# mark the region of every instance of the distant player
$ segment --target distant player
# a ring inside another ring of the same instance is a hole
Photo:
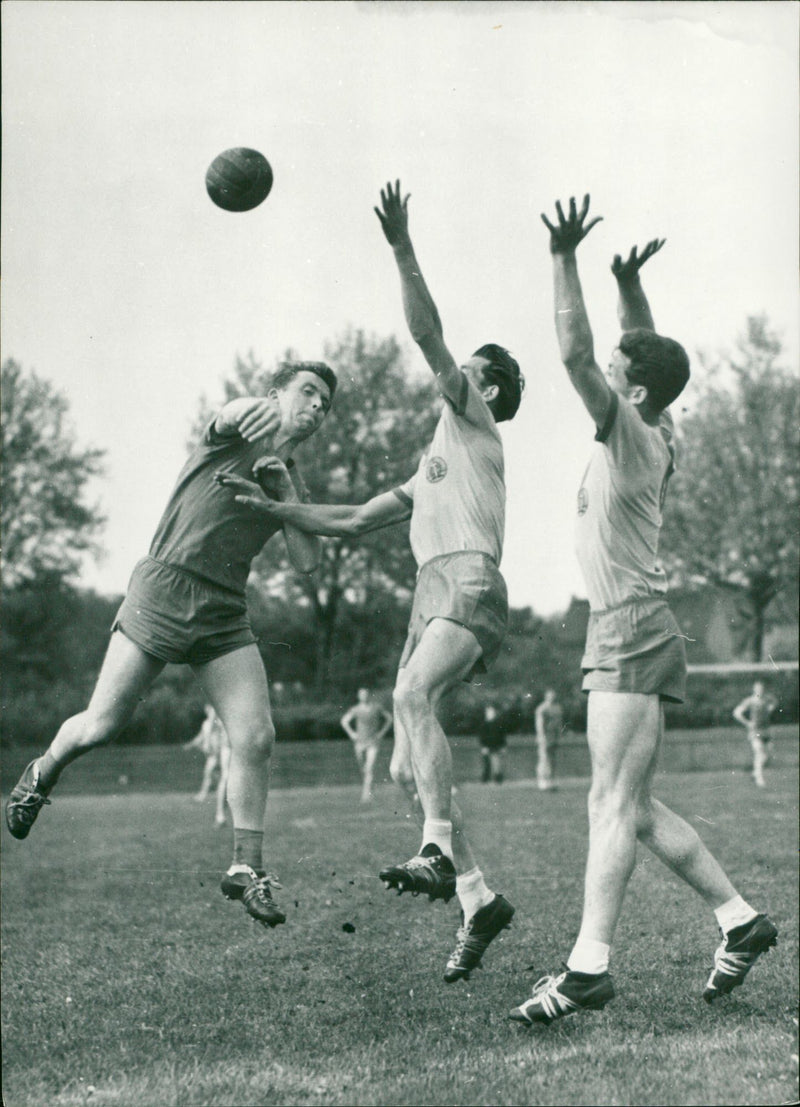
[[[537,746],[537,785],[540,791],[552,790],[555,786],[554,781],[554,767],[557,747],[563,730],[563,710],[556,698],[554,689],[546,689],[545,698],[535,711],[535,727]]]
[[[753,755],[752,776],[757,787],[766,787],[763,771],[768,763],[771,743],[770,722],[772,714],[777,706],[777,700],[771,695],[765,693],[764,684],[760,681],[755,681],[751,695],[745,698],[733,711],[733,718],[746,728]]]
[[[691,826],[650,794],[663,728],[663,700],[683,701],[686,675],[684,642],[665,600],[666,578],[657,556],[665,491],[674,465],[669,407],[689,380],[688,356],[677,342],[657,335],[638,270],[664,243],[653,239],[638,257],[635,246],[626,262],[617,254],[611,267],[619,286],[619,321],[624,332],[603,374],[594,357],[593,340],[577,270],[576,247],[599,219],[587,222],[589,195],[579,211],[571,199],[567,217],[558,203],[556,225],[542,216],[549,231],[554,270],[556,327],[563,363],[596,428],[595,445],[578,494],[577,549],[591,607],[583,669],[588,701],[588,740],[593,767],[589,804],[589,844],[581,928],[563,973],[538,981],[532,997],[510,1013],[513,1020],[546,1024],[578,1010],[602,1008],[615,994],[608,970],[610,947],[634,865],[637,839],[703,897],[715,914],[723,936],[703,997],[709,1002],[742,983],[756,959],[776,942],[776,926],[744,901]]]
[[[215,825],[223,827],[226,823],[225,808],[227,783],[230,761],[230,746],[222,723],[211,705],[207,705],[204,719],[199,732],[194,738],[185,744],[184,749],[199,749],[204,755],[205,759],[201,786],[193,798],[196,802],[203,803],[214,789],[215,794]]]
[[[413,776],[425,816],[420,853],[407,862],[386,867],[379,875],[388,886],[446,901],[458,894],[464,921],[444,975],[447,982],[467,978],[494,937],[510,922],[515,908],[487,887],[465,835],[460,813],[452,798],[452,754],[436,713],[443,694],[474,673],[484,671],[497,655],[506,631],[508,612],[506,588],[499,569],[504,537],[505,492],[503,446],[496,423],[514,418],[524,384],[517,363],[504,348],[492,344],[481,346],[460,368],[444,343],[441,321],[417,262],[408,230],[407,197],[401,198],[399,182],[381,192],[382,208],[375,209],[399,267],[406,320],[434,375],[445,402],[440,421],[415,475],[403,485],[359,505],[295,505],[273,503],[254,484],[232,479],[225,481],[254,509],[320,535],[354,536],[410,518],[410,542],[419,568],[407,641],[400,662],[394,694],[395,743],[391,766],[392,779],[408,784]]]
[[[258,517],[235,502],[214,477],[219,471],[268,481],[271,494],[293,502],[306,494],[292,459],[293,450],[317,431],[329,409],[336,384],[334,372],[324,363],[302,362],[282,366],[265,398],[247,397],[231,400],[210,423],[181,471],[146,558],[135,567],[126,596],[114,623],[108,650],[87,710],[65,721],[45,755],[31,762],[12,792],[5,813],[13,836],[25,839],[63,769],[82,754],[113,739],[127,723],[142,696],[167,663],[189,663],[228,734],[231,751],[227,798],[234,822],[234,859],[222,883],[223,895],[242,900],[248,913],[269,927],[285,921],[285,915],[274,902],[262,852],[271,753],[274,735],[266,673],[247,615],[245,588],[252,560],[283,524],[274,518]],[[282,528],[292,565],[300,572],[311,572],[319,561],[319,542],[286,523]],[[266,453],[273,459],[269,471],[258,468]]]
[[[352,742],[362,781],[361,803],[370,803],[372,799],[374,767],[381,741],[392,725],[392,718],[374,698],[368,688],[361,688],[358,692],[358,702],[345,713],[340,721],[342,727]]]
[[[494,704],[486,704],[479,732],[479,738],[481,745],[482,767],[481,783],[502,783],[504,779],[504,756],[507,744],[505,723],[503,718]]]

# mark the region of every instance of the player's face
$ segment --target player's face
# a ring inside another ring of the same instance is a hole
[[[487,359],[480,356],[474,356],[470,358],[461,366],[462,370],[476,389],[481,393],[486,386],[484,376],[484,371],[492,363]]]
[[[626,375],[627,368],[631,365],[631,360],[617,347],[612,353],[605,374],[608,383],[612,390],[627,398],[631,385]]]
[[[296,439],[305,439],[314,433],[320,426],[330,407],[331,399],[329,387],[316,373],[301,371],[282,389],[277,392],[282,418],[282,427],[291,428],[292,437]]]

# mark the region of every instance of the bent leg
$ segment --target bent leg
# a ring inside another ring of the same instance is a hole
[[[475,867],[475,859],[465,833],[461,811],[452,799],[452,756],[448,740],[438,720],[436,712],[442,695],[466,676],[480,656],[480,646],[472,633],[464,627],[444,619],[434,619],[429,623],[407,665],[399,671],[394,696],[395,716],[400,725],[395,727],[396,741],[398,733],[405,735],[408,743],[411,764],[425,819],[451,822],[453,832],[452,845],[455,870],[460,874]]]
[[[236,829],[263,832],[269,784],[270,764],[274,735],[267,679],[260,653],[255,645],[249,645],[195,668],[195,672],[209,700],[219,716],[226,731],[231,750],[227,787],[227,799]]]
[[[466,627],[438,617],[429,623],[406,666],[398,672],[394,696],[395,713],[409,739],[412,764],[420,798],[426,819],[450,820],[452,778],[452,757],[448,741],[436,715],[436,707],[442,695],[470,672],[482,652],[475,636]]]
[[[737,895],[736,890],[723,870],[692,826],[661,802],[649,794],[656,761],[655,756],[641,793],[637,826],[637,837],[657,858],[701,895],[714,911]],[[659,745],[663,734],[663,709],[659,722]]]
[[[586,869],[583,915],[578,942],[585,939],[610,945],[619,916],[626,888],[635,865],[639,796],[649,777],[658,748],[660,705],[658,695],[592,691],[589,695],[587,734],[592,766],[592,781],[589,797],[589,848]]]
[[[165,663],[143,651],[121,632],[116,630],[112,635],[95,687],[87,709],[65,721],[60,728],[40,763],[42,787],[48,790],[55,784],[63,768],[78,757],[96,746],[111,741],[126,725],[144,693],[163,668]]]

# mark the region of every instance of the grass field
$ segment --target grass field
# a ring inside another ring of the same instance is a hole
[[[699,999],[719,936],[703,903],[644,852],[630,887],[613,965],[618,997],[604,1012],[574,1017],[543,1031],[526,1031],[505,1018],[542,973],[558,969],[578,928],[586,833],[585,780],[568,780],[557,792],[543,796],[524,780],[500,786],[461,785],[459,792],[488,880],[518,906],[514,927],[495,942],[471,982],[447,986],[440,979],[458,924],[457,907],[386,893],[375,875],[382,863],[413,854],[419,839],[391,785],[380,785],[374,805],[361,808],[356,784],[275,790],[270,802],[273,862],[283,881],[287,924],[269,932],[257,926],[218,893],[218,877],[229,861],[230,832],[212,826],[212,807],[194,804],[186,792],[143,791],[101,795],[57,793],[25,843],[14,842],[3,828],[3,1090],[6,1107],[85,1104],[131,1107],[357,1104],[547,1105],[566,1104],[777,1104],[797,1101],[797,762],[773,773],[768,790],[758,792],[742,771],[660,776],[656,791],[695,825],[749,899],[770,912],[782,932],[777,949],[759,963],[742,989],[710,1008]]]

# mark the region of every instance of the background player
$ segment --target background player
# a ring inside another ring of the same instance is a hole
[[[375,209],[399,268],[405,315],[412,335],[434,373],[445,404],[432,441],[413,477],[399,488],[373,498],[364,505],[301,505],[272,503],[259,487],[235,478],[224,478],[241,502],[314,533],[350,537],[410,518],[410,541],[419,569],[407,641],[401,658],[394,693],[394,748],[391,767],[393,779],[408,783],[413,775],[425,818],[420,853],[407,862],[385,868],[379,875],[390,887],[448,901],[456,892],[462,907],[463,923],[445,972],[446,982],[467,978],[494,937],[510,922],[515,908],[487,887],[465,834],[458,806],[452,802],[452,753],[436,714],[443,694],[492,662],[505,635],[508,613],[506,587],[499,570],[504,535],[505,497],[503,447],[496,423],[515,416],[524,383],[517,364],[504,348],[491,344],[479,348],[460,369],[444,343],[441,321],[415,256],[408,229],[407,196],[402,199],[399,182],[381,191],[382,208]]]
[[[227,782],[230,764],[230,746],[222,723],[211,705],[207,705],[205,718],[197,735],[184,745],[185,750],[198,749],[204,754],[205,761],[200,789],[192,798],[197,802],[203,803],[214,788],[215,795],[215,825],[223,827],[226,823],[225,807]]]
[[[764,684],[760,681],[756,681],[750,696],[746,697],[733,711],[733,718],[746,728],[747,735],[753,754],[753,766],[752,773],[755,784],[759,787],[765,787],[763,771],[769,760],[771,737],[769,726],[771,716],[777,706],[777,700],[771,695],[765,693]]]
[[[374,767],[381,741],[392,725],[392,717],[373,697],[369,689],[361,688],[357,692],[358,700],[341,718],[340,723],[352,742],[357,762],[362,778],[361,803],[369,803],[373,799],[372,792]]]
[[[507,743],[505,721],[494,704],[485,704],[483,717],[479,730],[479,738],[481,746],[482,768],[481,783],[502,783],[504,778],[504,756]]]
[[[537,785],[540,791],[552,790],[555,786],[554,781],[554,769],[557,746],[563,730],[563,709],[557,701],[555,691],[547,688],[545,698],[535,711],[535,729],[537,744]]]
[[[615,994],[608,968],[611,943],[635,860],[637,838],[703,897],[715,914],[723,936],[703,998],[710,1001],[741,983],[757,958],[775,943],[777,932],[771,921],[744,901],[691,826],[649,794],[663,731],[663,699],[683,700],[686,671],[684,641],[665,600],[666,580],[657,553],[664,495],[673,466],[669,406],[689,379],[689,361],[681,345],[657,334],[639,276],[639,269],[664,243],[653,239],[638,257],[634,247],[625,263],[618,254],[611,265],[618,282],[620,323],[624,332],[604,374],[594,359],[593,340],[577,270],[576,247],[600,218],[586,222],[590,202],[587,194],[579,213],[572,198],[567,217],[557,203],[557,225],[541,216],[548,229],[554,271],[556,328],[561,354],[571,380],[597,428],[596,443],[578,495],[577,552],[587,588],[591,611],[583,662],[584,690],[589,692],[587,730],[593,771],[589,800],[589,844],[581,928],[563,974],[538,981],[532,998],[510,1013],[512,1018],[527,1023],[547,1023],[582,1008],[602,1008]]]
[[[252,560],[282,525],[277,519],[255,516],[234,502],[213,478],[217,471],[251,477],[266,452],[274,461],[261,479],[269,481],[272,494],[291,501],[306,494],[291,457],[293,450],[317,430],[329,409],[336,383],[334,372],[325,363],[299,362],[280,368],[266,398],[243,397],[230,401],[207,427],[200,445],[192,452],[178,478],[147,556],[135,567],[126,597],[115,620],[109,645],[88,709],[63,723],[46,753],[29,764],[6,804],[6,818],[13,836],[25,839],[63,769],[75,759],[114,738],[126,724],[148,687],[167,663],[189,663],[224,726],[232,746],[227,796],[234,823],[234,860],[222,883],[223,895],[243,901],[249,914],[270,927],[286,920],[274,901],[262,854],[271,751],[274,737],[266,672],[246,613],[245,588]],[[287,524],[283,528],[290,559],[297,571],[312,572],[319,560],[319,542]]]

